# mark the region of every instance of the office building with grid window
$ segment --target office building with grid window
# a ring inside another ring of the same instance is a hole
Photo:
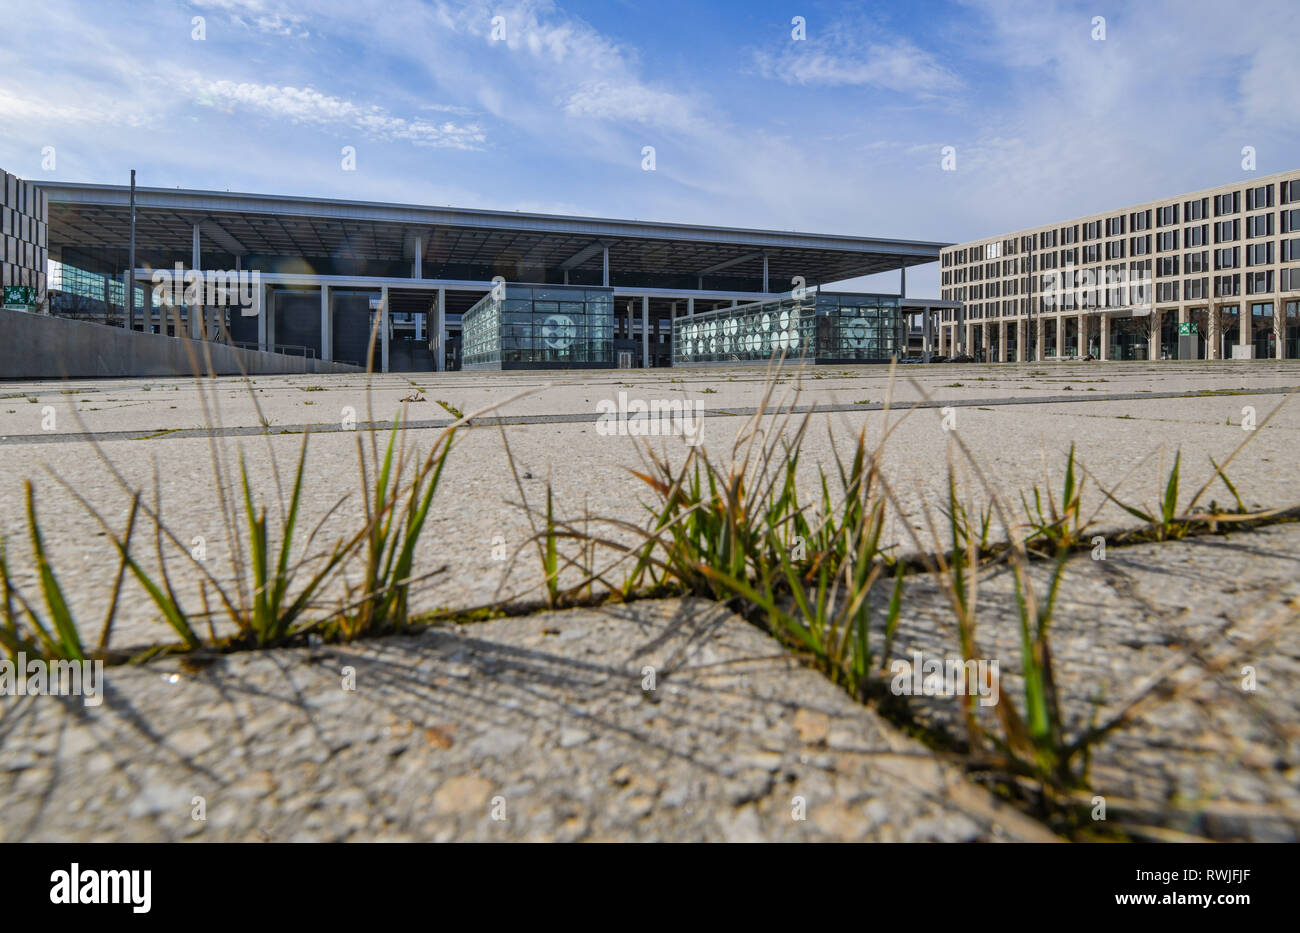
[[[985,361],[1025,361],[1092,357],[1105,360],[1300,358],[1300,169],[955,245],[941,250],[941,298],[962,304],[939,312],[939,352],[948,355],[964,353]]]

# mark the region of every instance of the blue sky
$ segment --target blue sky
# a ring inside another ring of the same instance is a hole
[[[0,166],[28,178],[123,183],[133,167],[141,184],[539,211],[957,241],[1300,166],[1300,3],[1146,0],[1139,4],[1051,2],[870,3],[790,2],[510,2],[202,0],[187,3],[0,0],[7,36],[0,49]],[[937,293],[937,267],[909,275],[909,294]],[[1257,171],[1242,170],[1242,147],[1256,148]],[[356,148],[356,171],[342,169],[342,147]],[[956,171],[940,167],[944,146],[956,148]],[[655,171],[642,170],[644,145],[655,148]],[[796,15],[805,19],[806,39],[791,37]],[[1096,16],[1105,17],[1105,40],[1093,39]],[[505,40],[491,37],[496,16],[504,18]],[[194,17],[203,17],[204,40],[194,39]],[[45,148],[53,147],[54,167],[43,166]]]

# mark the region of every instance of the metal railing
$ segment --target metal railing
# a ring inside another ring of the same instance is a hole
[[[299,345],[277,344],[268,348],[268,352],[274,352],[286,355],[301,356],[310,359],[316,359],[318,351],[313,347]],[[257,351],[262,349],[257,343],[249,342],[231,342],[230,346]]]

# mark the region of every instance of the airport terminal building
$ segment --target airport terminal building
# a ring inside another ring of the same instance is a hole
[[[964,353],[986,361],[1018,361],[1092,357],[1103,360],[1162,359],[1300,358],[1300,169],[946,247],[941,256],[941,297],[961,305],[940,310],[939,353]]]
[[[682,322],[708,323],[712,313],[772,302],[796,292],[811,296],[813,313],[840,314],[838,300],[820,286],[876,273],[899,272],[899,294],[872,296],[861,317],[845,324],[862,346],[848,358],[885,362],[906,338],[901,301],[908,267],[937,261],[946,243],[301,197],[139,187],[134,192],[134,302],[125,300],[133,246],[130,187],[40,182],[30,203],[47,212],[39,232],[48,243],[48,313],[159,334],[182,335],[388,371],[674,365],[681,358]],[[734,340],[721,350],[724,324],[710,352],[739,362],[781,340],[765,329],[752,349]],[[937,325],[937,308],[913,301],[908,310]]]
[[[767,361],[776,353],[817,363],[886,362],[895,356],[932,354],[990,361],[1300,358],[1300,169],[961,244],[302,197],[154,188],[135,189],[133,225],[130,187],[25,181],[6,174],[0,186],[5,300],[57,316],[386,371],[684,366]],[[908,267],[940,261],[941,300],[905,298]],[[866,294],[833,290],[834,283],[886,271],[899,273],[898,293]],[[125,300],[131,274],[134,302]]]

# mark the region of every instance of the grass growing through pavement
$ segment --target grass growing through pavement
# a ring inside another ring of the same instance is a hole
[[[842,457],[833,438],[834,471],[817,466],[813,501],[800,499],[799,457],[812,415],[796,419],[790,405],[770,402],[775,384],[769,383],[758,412],[741,432],[724,466],[696,447],[677,465],[647,449],[645,468],[634,472],[650,493],[648,520],[637,544],[611,545],[614,535],[599,535],[556,519],[548,489],[544,528],[536,533],[553,606],[565,602],[557,581],[562,565],[578,568],[583,583],[608,577],[611,569],[592,566],[589,559],[558,557],[561,540],[613,547],[615,564],[629,563],[619,594],[679,592],[728,601],[861,699],[878,696],[902,616],[906,563],[881,542],[898,501],[881,472],[879,458],[888,441],[888,431],[874,449],[860,432]],[[1049,642],[1055,590],[1068,548],[1062,539],[1054,584],[1044,600],[1036,600],[1025,576],[1017,575],[1022,631],[1025,716],[1003,703],[1001,736],[989,736],[977,721],[971,704],[976,688],[966,692],[968,732],[972,751],[1002,754],[1005,768],[1069,790],[1081,776],[1068,769],[1073,753],[1066,748],[1052,681]],[[951,476],[947,512],[951,537],[948,547],[936,545],[923,560],[940,578],[950,598],[965,660],[977,660],[976,597],[979,566],[988,549],[993,507],[977,511],[963,503]],[[1072,457],[1066,496],[1070,513],[1078,507]],[[873,650],[873,637],[887,646],[878,657]],[[625,522],[609,522],[618,530],[629,530]],[[888,592],[887,599],[876,599],[878,588]]]
[[[48,560],[38,522],[32,484],[28,480],[24,484],[28,528],[41,592],[47,614],[43,620],[41,611],[30,603],[12,583],[4,541],[0,542],[0,642],[11,658],[20,652],[53,660],[84,660],[86,656],[77,627],[68,608],[61,586]],[[29,627],[20,626],[20,620],[26,620]]]
[[[559,515],[549,482],[542,512],[529,507],[517,470],[514,475],[542,567],[545,604],[554,608],[593,598],[599,585],[606,599],[681,592],[729,602],[860,699],[886,703],[887,670],[897,638],[907,636],[906,576],[919,571],[931,573],[945,596],[964,662],[980,661],[979,575],[993,562],[1006,561],[1013,571],[1021,673],[1018,697],[998,704],[993,725],[978,718],[973,699],[986,684],[969,684],[962,697],[967,751],[982,766],[1034,783],[1050,806],[1085,785],[1089,746],[1105,734],[1105,727],[1070,735],[1062,718],[1051,651],[1052,622],[1067,559],[1087,543],[1093,521],[1082,514],[1085,470],[1070,449],[1059,495],[1047,487],[1021,496],[1021,521],[1012,516],[955,434],[940,521],[926,508],[927,539],[910,524],[880,465],[896,422],[873,444],[864,431],[846,439],[831,437],[832,465],[816,465],[811,497],[801,491],[800,460],[813,415],[797,417],[789,400],[772,401],[778,382],[770,374],[760,403],[723,459],[691,446],[678,461],[645,445],[642,468],[633,471],[648,495],[646,522]],[[322,528],[348,497],[339,498],[304,538],[300,526],[310,438],[305,434],[285,496],[270,437],[265,437],[273,482],[261,496],[241,454],[235,474],[212,436],[209,456],[229,544],[230,572],[219,578],[166,520],[156,477],[152,503],[99,452],[107,470],[131,501],[126,524],[120,532],[70,484],[54,476],[96,520],[118,553],[118,568],[97,648],[86,650],[41,533],[33,485],[26,484],[27,534],[36,571],[36,584],[21,587],[0,541],[0,649],[62,661],[107,654],[122,587],[134,579],[187,650],[274,646],[314,633],[339,641],[404,630],[419,622],[411,607],[412,588],[440,570],[415,578],[415,558],[463,415],[444,404],[460,420],[437,434],[423,456],[412,448],[400,410],[380,454],[380,431],[357,432],[358,471],[364,512],[327,546],[315,546]],[[1180,509],[1181,455],[1176,455],[1158,504],[1132,505],[1091,477],[1104,496],[1144,524],[1130,539],[1168,540],[1231,522],[1259,520],[1275,513],[1248,513],[1225,471],[1252,433]],[[167,562],[179,560],[201,580],[199,606],[177,594]],[[984,487],[982,503],[964,494],[956,476],[959,455]],[[1236,503],[1234,509],[1198,505],[1215,481],[1221,481]],[[134,546],[139,525],[152,532],[155,569],[145,567]],[[328,599],[326,592],[347,567],[359,567],[361,579]],[[895,522],[912,538],[909,556],[887,543]],[[214,399],[201,392],[207,423],[220,426]],[[1045,585],[1036,584],[1031,563],[1050,561]],[[237,634],[218,638],[216,620],[224,620]]]
[[[403,475],[409,458],[405,442],[405,430],[400,413],[391,431],[382,464],[373,482],[368,481],[362,438],[357,438],[363,488],[373,494],[366,498],[367,520],[362,535],[365,572],[362,584],[354,590],[358,597],[348,610],[337,615],[327,631],[349,639],[370,633],[405,630],[409,621],[409,599],[415,553],[452,447],[455,425],[439,433],[428,454],[414,465],[412,477],[403,484]]]
[[[1024,539],[1027,546],[1045,545],[1054,550],[1073,548],[1082,538],[1086,528],[1081,509],[1082,485],[1076,471],[1075,448],[1072,443],[1068,454],[1059,504],[1050,487],[1042,493],[1037,486],[1032,488],[1033,505],[1031,506],[1026,495],[1022,493],[1021,500],[1025,518],[1024,525],[1028,532]],[[987,545],[987,518],[984,525],[985,542]]]
[[[450,403],[440,399],[435,400],[441,407],[458,420],[463,420],[465,416],[462,411]]]
[[[260,645],[279,643],[292,632],[316,593],[347,554],[347,547],[340,540],[327,560],[313,571],[309,580],[290,597],[289,589],[294,577],[290,570],[290,556],[299,513],[308,446],[308,435],[304,434],[300,457],[294,477],[292,495],[288,511],[283,520],[278,545],[269,533],[265,504],[255,504],[244,459],[241,452],[239,467],[249,553],[248,567],[251,578],[251,613],[236,618],[246,632]]]
[[[968,678],[996,676],[970,664],[981,660],[979,592],[981,576],[992,564],[1009,564],[1013,577],[1020,674],[1015,698],[1001,688],[991,723],[978,717],[974,698],[993,683],[968,683],[961,695],[966,751],[974,765],[1036,789],[1038,807],[1067,822],[1078,790],[1086,786],[1090,749],[1111,727],[1068,730],[1059,702],[1051,642],[1058,595],[1070,556],[1089,546],[1097,512],[1084,516],[1085,469],[1070,448],[1060,490],[1035,488],[1021,498],[1022,518],[1012,514],[957,436],[950,448],[947,496],[939,521],[924,507],[928,538],[914,530],[879,464],[897,422],[873,445],[861,432],[846,445],[832,436],[833,469],[815,468],[812,485],[818,493],[805,501],[796,478],[811,416],[795,419],[791,404],[771,402],[775,383],[770,380],[762,401],[724,460],[714,460],[704,448],[688,448],[677,462],[645,445],[644,467],[633,471],[650,496],[643,527],[608,518],[593,532],[589,516],[579,525],[556,517],[548,486],[545,521],[533,524],[552,606],[567,604],[594,580],[606,581],[615,597],[683,593],[725,601],[813,663],[857,697],[896,709],[886,687],[894,642],[907,633],[905,573],[917,569],[931,574],[944,594]],[[1212,461],[1215,474],[1180,511],[1181,456],[1176,456],[1157,508],[1125,507],[1143,526],[1111,537],[1114,543],[1162,540],[1217,528],[1220,523],[1263,520],[1279,512],[1247,513],[1223,467]],[[1216,479],[1232,493],[1236,509],[1194,509]],[[908,556],[882,543],[894,520],[910,535],[914,551]],[[976,475],[984,495],[981,506],[957,482],[958,459]],[[579,583],[567,589],[558,583],[563,570],[572,568]],[[1094,478],[1105,499],[1122,504]],[[603,565],[592,558],[596,547],[606,553]],[[1031,566],[1047,562],[1045,580]]]
[[[785,642],[820,659],[831,679],[858,693],[873,664],[868,636],[873,607],[867,596],[890,562],[880,548],[886,513],[877,470],[861,434],[848,462],[836,461],[838,484],[819,466],[821,497],[816,515],[799,499],[797,477],[799,452],[810,416],[800,422],[744,439],[740,460],[722,469],[701,452],[692,451],[676,470],[667,459],[652,459],[650,470],[637,472],[655,498],[653,519],[636,562],[624,585],[625,590],[678,588],[693,595],[742,600]]]
[[[26,482],[27,522],[36,574],[35,587],[21,585],[0,536],[0,649],[12,657],[21,650],[33,658],[80,660],[90,656],[123,659],[110,645],[125,580],[133,579],[186,651],[271,646],[292,643],[310,633],[341,640],[406,630],[413,618],[410,604],[412,589],[440,571],[415,576],[416,553],[457,431],[456,424],[435,433],[428,453],[419,456],[407,436],[402,409],[395,417],[381,458],[375,429],[357,433],[358,474],[364,513],[325,547],[316,544],[324,525],[350,497],[340,497],[306,534],[301,517],[310,436],[305,432],[286,495],[272,440],[264,434],[272,482],[263,491],[251,477],[242,448],[234,472],[216,438],[220,423],[216,389],[198,377],[205,423],[211,426],[209,449],[213,486],[218,493],[229,558],[228,573],[220,573],[186,544],[175,523],[184,520],[184,510],[169,509],[171,520],[165,518],[156,468],[151,505],[143,490],[132,486],[87,431],[106,472],[131,502],[126,528],[120,532],[106,519],[104,506],[90,502],[75,485],[47,467],[56,482],[92,516],[117,553],[119,564],[97,648],[87,651],[43,542],[32,482]],[[199,582],[199,597],[182,598],[173,582],[176,561]],[[134,541],[138,523],[153,531],[153,562],[148,568]],[[360,567],[360,580],[341,586],[349,567]],[[259,422],[268,422],[251,387],[249,393]],[[217,635],[216,622],[234,634]],[[204,369],[197,359],[190,360],[196,373]]]

